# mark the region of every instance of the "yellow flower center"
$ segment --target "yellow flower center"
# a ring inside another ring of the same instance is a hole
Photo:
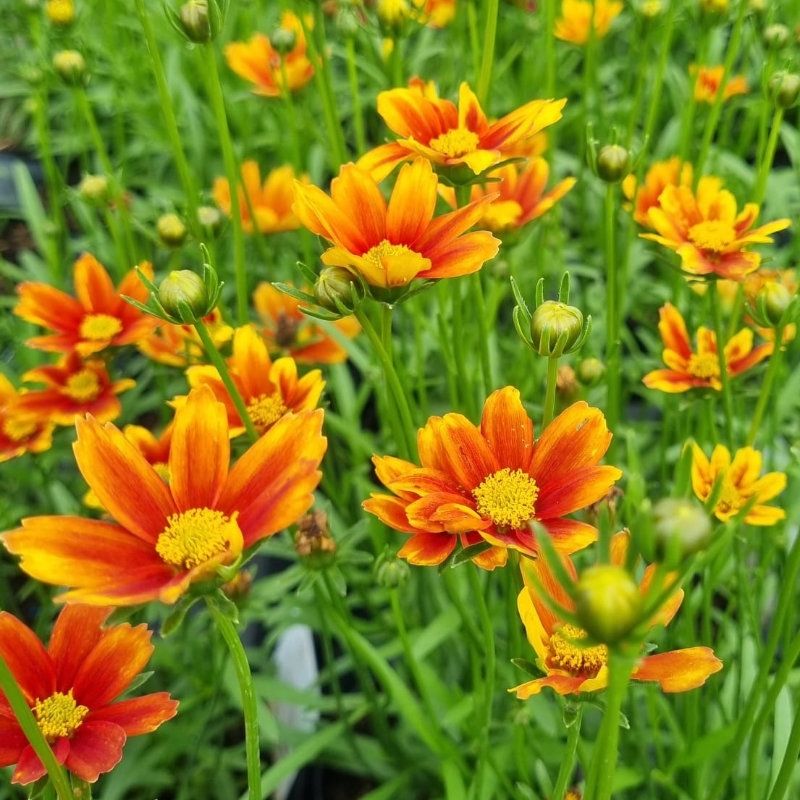
[[[604,645],[598,645],[586,647],[581,646],[580,642],[588,637],[586,631],[569,624],[563,624],[549,637],[549,655],[548,662],[551,667],[562,669],[572,674],[588,675],[594,677],[608,661],[608,648]]]
[[[461,128],[448,130],[448,131],[433,139],[429,142],[429,146],[434,150],[448,157],[458,157],[473,152],[478,149],[479,141],[478,135],[472,131]]]
[[[270,395],[264,394],[257,397],[249,402],[248,407],[248,412],[251,419],[258,432],[262,433],[285,414],[288,410],[280,394],[277,392]]]
[[[89,712],[89,708],[78,704],[74,699],[72,689],[67,694],[56,692],[44,700],[36,700],[33,710],[39,729],[48,741],[52,742],[58,738],[69,737],[78,729]]]
[[[188,570],[201,565],[226,551],[233,541],[241,538],[236,519],[236,514],[229,517],[220,511],[207,508],[194,508],[187,511],[171,515],[168,519],[168,525],[158,537],[155,549],[159,556],[167,563],[175,567]]]
[[[122,330],[122,323],[118,318],[105,314],[93,314],[85,317],[81,323],[79,331],[82,338],[87,340],[96,341],[101,341],[111,339]]]
[[[69,377],[63,390],[65,394],[77,401],[84,402],[95,400],[101,391],[100,382],[96,373],[89,369],[85,368],[74,374]]]
[[[2,428],[3,432],[11,441],[18,442],[28,438],[37,430],[37,422],[28,418],[10,417],[2,421]]]
[[[385,239],[378,244],[369,249],[362,257],[378,268],[382,268],[382,259],[388,256],[412,256],[418,254],[405,245],[401,244],[394,244]]]
[[[488,476],[472,493],[477,505],[478,512],[484,517],[488,517],[497,527],[520,529],[534,516],[536,500],[538,496],[538,487],[534,479],[520,469],[514,470],[504,468]]]
[[[709,220],[692,226],[689,231],[689,238],[697,247],[717,253],[721,252],[736,239],[736,232],[731,224],[717,220]]]
[[[710,353],[704,353],[702,354],[692,354],[689,360],[688,369],[691,375],[703,379],[720,378],[720,369],[719,360],[716,354]]]

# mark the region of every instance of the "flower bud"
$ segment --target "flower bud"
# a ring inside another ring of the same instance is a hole
[[[556,301],[549,300],[544,302],[535,309],[531,319],[531,338],[534,348],[540,355],[547,356],[561,355],[579,340],[583,327],[583,314],[578,308]]]
[[[607,145],[601,148],[597,157],[597,173],[600,178],[608,183],[615,183],[621,180],[629,173],[630,161],[630,155],[627,149],[619,145]]]
[[[169,247],[178,247],[185,241],[187,233],[187,229],[185,225],[178,215],[173,213],[168,213],[161,216],[157,221],[156,227],[157,233],[162,243]]]
[[[351,310],[353,292],[355,281],[353,274],[342,267],[326,267],[321,272],[314,286],[314,294],[320,306],[334,312],[339,312],[339,305]]]
[[[180,25],[187,38],[194,43],[205,43],[213,40],[213,33],[207,0],[189,0],[180,7],[179,13]]]
[[[766,320],[774,327],[779,325],[785,313],[794,298],[789,290],[784,284],[777,281],[770,281],[761,287],[756,297],[756,304]]]
[[[652,19],[661,14],[664,8],[662,0],[643,0],[639,8],[641,15],[648,19]]]
[[[99,175],[85,174],[78,187],[78,192],[81,198],[87,202],[98,204],[105,202],[108,198],[109,194],[109,182],[107,177],[103,175]]]
[[[75,20],[75,10],[73,0],[48,0],[45,6],[45,13],[47,17],[54,25],[63,26],[68,26]]]
[[[212,206],[200,206],[197,210],[197,218],[200,226],[211,233],[217,233],[220,229],[223,223],[223,217],[220,211],[216,208]]]
[[[654,535],[657,557],[662,559],[674,556],[681,560],[705,548],[709,543],[711,537],[712,529],[708,514],[699,504],[691,500],[668,498],[658,502],[653,509],[654,521]]]
[[[387,589],[395,589],[405,584],[409,577],[410,573],[410,568],[406,561],[398,558],[393,554],[387,552],[380,555],[375,564],[375,576],[379,585]]]
[[[760,14],[766,11],[766,0],[749,0],[749,10],[757,14]]]
[[[580,624],[596,641],[606,644],[613,644],[624,638],[638,622],[642,609],[642,600],[638,587],[628,572],[620,566],[606,564],[593,566],[584,571],[576,585],[576,611]]]
[[[67,84],[71,86],[78,86],[83,84],[86,79],[86,63],[84,58],[81,53],[75,50],[61,50],[54,54],[52,62],[54,69],[61,79]]]
[[[570,366],[566,364],[562,364],[558,368],[556,380],[556,389],[560,397],[568,402],[575,397],[579,390],[579,386],[574,369]]]
[[[790,29],[785,25],[779,23],[775,23],[766,27],[763,33],[763,40],[766,47],[771,50],[780,50],[786,47],[790,43],[792,36]]]
[[[181,305],[186,304],[194,315],[200,317],[208,313],[208,294],[202,278],[196,273],[190,270],[173,270],[160,284],[158,290],[158,299],[162,307],[171,315],[181,318]]]
[[[595,357],[591,357],[582,360],[577,366],[577,376],[579,381],[586,386],[592,386],[596,385],[603,379],[606,369],[604,363],[599,359]]]
[[[800,95],[800,78],[797,74],[780,71],[774,74],[769,82],[769,91],[772,98],[776,105],[783,109],[788,109],[795,105]]]
[[[323,569],[332,564],[335,559],[336,543],[329,533],[327,516],[324,511],[317,510],[303,516],[298,523],[298,530],[295,536],[295,549],[306,565],[314,569]]]
[[[246,570],[241,570],[229,581],[222,585],[221,589],[229,599],[235,603],[240,604],[249,596],[253,582],[253,572]]]
[[[410,14],[410,9],[408,0],[378,0],[376,7],[378,16],[385,25],[392,27],[399,27]]]
[[[279,27],[272,32],[269,38],[273,48],[279,55],[285,55],[291,52],[295,47],[297,39],[295,32],[287,28]]]
[[[715,16],[720,15],[724,15],[728,10],[729,4],[729,0],[700,0],[701,11],[706,14]]]

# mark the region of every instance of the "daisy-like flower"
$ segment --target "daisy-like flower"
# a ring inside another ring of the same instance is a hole
[[[549,687],[561,695],[567,695],[602,690],[608,683],[608,650],[606,645],[589,643],[586,631],[559,618],[548,603],[555,604],[573,613],[575,609],[573,601],[556,579],[544,559],[523,559],[522,570],[525,585],[518,597],[518,610],[526,630],[527,637],[537,656],[537,663],[545,675],[510,689],[520,699],[525,700]],[[702,686],[710,676],[722,669],[722,663],[709,647],[692,647],[641,657],[631,676],[633,680],[657,682],[664,692],[683,692]],[[678,610],[683,600],[683,590],[677,589],[665,602],[651,621],[651,626],[668,625]],[[625,563],[628,545],[628,534],[620,533],[612,537],[611,562],[620,566]],[[640,585],[641,596],[647,595],[654,574],[654,565],[649,565],[644,571]],[[578,577],[570,558],[563,556],[564,566],[573,581]]]
[[[253,296],[255,308],[264,326],[261,331],[270,352],[290,356],[298,363],[336,364],[344,362],[348,356],[346,350],[313,319],[300,312],[301,302],[266,282],[262,282],[256,289]],[[331,323],[344,337],[353,338],[360,332],[360,325],[351,315]]]
[[[700,179],[696,194],[687,186],[668,185],[660,194],[658,206],[648,209],[648,224],[656,233],[641,234],[642,238],[654,241],[674,251],[680,256],[683,270],[694,275],[716,275],[738,281],[759,268],[761,261],[761,255],[746,249],[749,245],[772,243],[771,235],[790,226],[791,220],[782,218],[753,229],[759,213],[759,205],[749,202],[741,212],[737,212],[737,203],[732,193],[722,188],[722,180],[711,175]]]
[[[192,391],[175,416],[169,458],[167,483],[124,434],[111,424],[102,425],[91,416],[77,422],[78,439],[73,449],[82,475],[113,521],[101,521],[72,516],[48,516],[23,519],[21,527],[0,537],[10,552],[21,557],[21,569],[38,581],[71,588],[58,601],[117,606],[136,605],[154,600],[173,604],[194,582],[210,577],[219,565],[230,565],[244,549],[294,523],[313,504],[313,493],[322,475],[317,471],[327,445],[321,433],[323,410],[308,411],[284,416],[231,466],[227,411],[206,386]]]
[[[246,404],[249,415],[257,431],[262,434],[287,413],[304,411],[316,408],[325,384],[319,370],[313,370],[300,379],[295,361],[289,357],[280,358],[273,362],[270,358],[265,342],[252,325],[238,328],[234,335],[232,356],[226,361],[232,378]],[[240,435],[245,429],[237,411],[215,367],[210,365],[189,367],[186,374],[191,387],[207,386],[225,407],[232,436]],[[175,405],[179,407],[184,402],[184,398],[176,398]]]
[[[256,161],[248,160],[243,163],[241,169],[241,184],[237,187],[243,229],[250,234],[255,230],[269,234],[295,230],[301,226],[292,210],[295,175],[293,168],[288,164],[271,171],[262,183],[259,166]],[[213,192],[214,200],[227,216],[231,215],[231,201],[229,181],[225,178],[219,177],[214,181]],[[249,197],[255,218],[255,226],[251,217],[246,197]],[[308,183],[308,176],[301,176],[299,180]]]
[[[592,36],[596,39],[600,39],[606,36],[613,22],[623,9],[623,3],[616,0],[562,0],[560,17],[556,21],[554,33],[557,38],[574,44],[583,45],[587,44]]]
[[[516,229],[544,215],[574,187],[576,178],[569,177],[557,183],[550,191],[546,191],[549,175],[549,165],[544,158],[535,158],[522,168],[512,164],[502,167],[493,173],[493,177],[500,180],[483,185],[474,184],[471,189],[471,201],[479,201],[489,194],[500,192],[498,196],[491,200],[477,224],[497,233]],[[450,187],[440,186],[440,193],[452,207],[456,207],[455,191]]]
[[[613,438],[600,411],[578,401],[554,419],[535,441],[533,423],[524,409],[517,388],[507,387],[492,393],[485,403],[480,428],[456,412],[433,418],[417,434],[421,466],[392,457],[373,457],[378,479],[393,495],[373,494],[362,506],[392,529],[411,535],[397,555],[416,565],[435,565],[445,561],[460,541],[464,547],[486,541],[493,547],[474,559],[479,566],[489,569],[505,564],[509,547],[528,554],[536,554],[536,543],[530,527],[534,520],[546,528],[560,551],[575,552],[597,539],[594,526],[565,517],[603,498],[622,473],[616,467],[598,465]]]
[[[680,186],[691,187],[693,180],[693,169],[690,163],[682,163],[679,157],[675,156],[667,160],[654,163],[649,169],[641,186],[637,186],[636,175],[630,174],[624,179],[621,185],[622,190],[627,200],[631,201],[633,208],[633,216],[636,222],[644,226],[648,225],[649,221],[648,215],[650,208],[658,208],[660,195],[667,186]]]
[[[498,252],[499,241],[487,231],[464,233],[479,220],[489,202],[489,197],[447,214],[435,216],[438,180],[429,162],[419,158],[401,169],[388,204],[375,180],[367,172],[352,164],[345,165],[332,183],[330,197],[317,187],[296,183],[295,211],[305,227],[334,244],[321,255],[325,265],[344,267],[371,285],[384,288],[404,286],[416,278],[435,279],[465,275],[475,272]]]
[[[390,130],[400,137],[398,141],[377,147],[359,160],[358,165],[380,180],[387,176],[398,163],[416,156],[422,156],[438,167],[466,169],[468,174],[478,175],[511,156],[509,151],[537,134],[560,119],[567,100],[533,100],[490,124],[471,88],[465,82],[460,85],[458,107],[449,100],[439,98],[434,86],[417,80],[408,87],[381,92],[377,99],[377,110]]]
[[[695,388],[708,388],[721,391],[720,368],[715,332],[702,326],[697,329],[697,350],[694,351],[683,317],[673,305],[666,303],[660,310],[659,330],[664,344],[663,359],[668,368],[651,371],[642,379],[646,387],[670,393],[679,393]],[[769,356],[773,349],[772,343],[766,343],[753,347],[753,332],[749,329],[742,329],[727,341],[724,350],[726,367],[729,377],[735,377],[748,370]]]
[[[302,23],[297,15],[289,11],[283,11],[279,29],[294,37],[294,46],[283,55],[274,48],[266,35],[257,33],[246,42],[232,42],[225,47],[224,52],[228,65],[234,73],[254,84],[254,93],[268,97],[279,97],[287,90],[291,92],[299,90],[311,80],[314,74],[314,67],[307,55],[307,45]]]
[[[720,91],[724,73],[724,65],[709,67],[692,65],[689,73],[695,77],[694,92],[694,97],[697,102],[710,104],[714,103]],[[745,77],[741,75],[732,76],[726,81],[722,99],[727,100],[734,96],[746,94],[748,90],[748,83]]]
[[[123,299],[123,294],[144,303],[148,296],[148,291],[134,270],[130,271],[116,288],[106,270],[93,255],[85,253],[74,264],[74,282],[76,298],[44,283],[23,282],[18,288],[20,300],[14,310],[15,314],[27,321],[50,329],[54,334],[31,338],[26,343],[33,348],[56,352],[69,352],[73,350],[84,356],[100,351],[110,346],[119,346],[138,342],[154,328],[156,320],[140,311]],[[152,279],[152,267],[144,263],[138,267]]]
[[[112,608],[69,605],[59,613],[46,649],[33,631],[9,613],[0,611],[0,654],[14,676],[42,732],[60,763],[78,779],[92,783],[120,763],[127,738],[153,732],[177,713],[178,703],[165,692],[154,693],[115,702],[130,686],[147,664],[153,652],[150,632],[145,625],[124,624],[102,627]],[[12,783],[27,785],[46,775],[45,768],[30,745],[4,698],[0,692],[0,768],[15,765]]]
[[[58,425],[73,425],[76,415],[91,414],[103,422],[112,420],[120,415],[122,408],[117,395],[135,386],[135,381],[131,379],[112,381],[102,360],[98,359],[83,360],[77,352],[72,352],[62,358],[58,364],[34,368],[23,375],[23,381],[46,384],[44,389],[26,391],[18,396],[14,406],[17,411],[49,420]]]
[[[153,361],[169,366],[183,368],[205,360],[204,348],[193,325],[179,325],[161,322],[149,335],[138,343],[139,350]],[[214,344],[218,348],[228,343],[233,336],[233,328],[225,323],[219,310],[214,308],[211,313],[202,319]]]
[[[750,446],[737,450],[732,459],[729,449],[722,445],[716,445],[709,460],[698,445],[694,444],[692,450],[692,484],[695,495],[705,503],[712,494],[718,481],[722,480],[722,489],[713,511],[714,516],[724,523],[735,517],[749,504],[754,503],[743,519],[746,524],[761,526],[770,526],[785,518],[787,514],[783,509],[765,504],[786,489],[787,475],[776,471],[762,475],[762,454]]]
[[[16,404],[20,395],[6,376],[0,372],[0,463],[22,455],[27,452],[38,453],[48,450],[52,445],[53,422],[34,413],[19,410]]]

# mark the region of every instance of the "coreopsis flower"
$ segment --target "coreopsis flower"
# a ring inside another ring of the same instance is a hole
[[[318,468],[326,448],[326,439],[320,434],[324,415],[321,409],[285,415],[231,466],[227,409],[206,386],[193,390],[175,415],[168,464],[169,478],[167,482],[113,424],[102,425],[92,416],[77,421],[78,437],[73,449],[83,477],[113,521],[100,521],[73,516],[48,516],[23,519],[21,527],[0,537],[10,552],[21,557],[21,569],[37,580],[71,589],[57,599],[99,605],[127,606],[158,600],[171,605],[195,582],[210,578],[219,566],[232,564],[243,550],[294,523],[313,504],[313,493],[321,477]]]
[[[689,73],[695,77],[694,92],[694,97],[696,101],[710,104],[714,103],[720,91],[724,73],[724,65],[708,67],[692,65]],[[746,78],[741,75],[728,77],[723,92],[723,101],[735,96],[747,93],[749,87]]]
[[[202,344],[193,325],[184,324],[173,324],[161,322],[152,332],[138,343],[139,350],[153,361],[169,366],[182,368],[204,361],[205,356]],[[215,309],[202,319],[215,346],[219,348],[229,342],[233,336],[233,328],[225,323],[219,310]]]
[[[575,604],[550,570],[545,559],[523,559],[522,572],[525,585],[518,597],[518,610],[526,630],[527,637],[536,654],[538,666],[546,674],[511,689],[519,699],[526,700],[548,686],[560,695],[566,695],[602,690],[608,683],[608,649],[606,645],[592,642],[585,631],[573,624],[560,619],[552,604],[574,613]],[[722,669],[722,663],[709,647],[691,647],[642,657],[631,674],[632,679],[658,683],[664,692],[683,692],[702,686],[710,676]],[[668,625],[678,610],[683,600],[683,590],[677,589],[650,620],[650,626]],[[613,564],[620,566],[625,563],[629,535],[621,533],[612,537],[611,558]],[[639,591],[643,599],[647,595],[654,576],[654,565],[648,565],[639,584]],[[564,567],[573,581],[578,578],[575,568],[569,557],[563,556]]]
[[[17,403],[20,394],[6,376],[0,372],[0,463],[22,455],[27,452],[39,453],[49,449],[52,443],[53,422],[34,413],[18,410]]]
[[[398,141],[377,147],[362,157],[357,165],[369,172],[378,181],[383,179],[401,162],[421,155],[439,168],[460,168],[470,174],[478,175],[511,156],[511,149],[530,139],[560,119],[567,100],[532,100],[491,124],[466,81],[460,85],[458,107],[450,101],[439,97],[433,84],[415,80],[406,88],[397,88],[381,92],[377,99],[377,110],[390,130],[400,137]]]
[[[256,161],[248,160],[243,163],[241,169],[241,184],[237,187],[242,226],[246,232],[251,233],[256,229],[262,233],[276,233],[294,230],[301,226],[292,210],[295,175],[293,168],[288,164],[271,171],[262,183],[259,166]],[[226,215],[231,216],[231,200],[229,183],[225,177],[219,177],[214,180],[213,192],[214,200]],[[249,197],[255,219],[255,226],[245,197]],[[308,182],[308,176],[299,177],[300,181]]]
[[[723,445],[716,445],[709,460],[698,445],[694,444],[692,448],[692,484],[695,495],[705,503],[714,492],[717,481],[722,481],[722,488],[712,512],[719,521],[726,522],[738,516],[743,509],[750,504],[749,510],[744,517],[744,523],[759,526],[770,526],[786,518],[786,513],[783,509],[765,504],[786,489],[787,474],[775,471],[762,475],[762,454],[751,447],[738,449],[731,460],[731,452]]]
[[[558,550],[572,553],[595,541],[597,533],[592,525],[566,517],[598,501],[623,474],[616,467],[599,465],[612,439],[602,413],[581,401],[570,406],[546,427],[537,440],[517,389],[508,387],[494,392],[485,403],[479,428],[456,412],[430,418],[417,435],[421,466],[389,456],[372,458],[379,481],[393,494],[373,494],[362,506],[391,528],[410,536],[397,555],[416,565],[435,565],[443,562],[461,542],[464,547],[486,541],[493,546],[473,559],[480,566],[491,570],[506,563],[508,547],[533,555],[538,548],[530,527],[534,520],[548,530]]]
[[[290,356],[298,363],[309,363],[330,364],[341,363],[347,359],[347,351],[313,319],[303,314],[300,309],[301,303],[293,297],[277,289],[269,283],[263,281],[256,289],[253,296],[254,306],[263,324],[261,331],[270,352]],[[353,338],[360,332],[360,326],[353,316],[342,318],[331,323],[344,337]]]
[[[24,381],[44,384],[46,388],[27,391],[19,395],[15,403],[15,409],[20,413],[32,415],[59,425],[72,425],[77,415],[91,414],[103,422],[112,420],[119,416],[122,410],[118,395],[134,386],[136,381],[125,378],[113,382],[103,361],[95,358],[83,360],[77,352],[72,352],[63,357],[57,364],[38,367],[28,371],[23,376]]]
[[[544,158],[535,158],[522,168],[512,163],[493,172],[493,177],[500,180],[484,185],[474,184],[471,188],[471,201],[479,201],[488,194],[500,194],[489,202],[477,224],[494,232],[503,232],[518,228],[542,216],[572,189],[576,182],[575,178],[569,177],[557,183],[550,191],[546,191],[549,175],[549,165]],[[456,207],[455,191],[450,187],[440,186],[440,193],[452,207]]]
[[[647,172],[642,185],[637,187],[636,175],[629,174],[622,182],[621,186],[624,196],[632,203],[634,220],[645,227],[649,222],[648,213],[650,209],[658,207],[660,195],[667,186],[680,186],[691,187],[693,180],[693,168],[689,162],[682,163],[679,157],[675,156],[667,160],[654,163]]]
[[[265,341],[251,324],[237,329],[233,339],[233,352],[227,363],[231,376],[245,403],[250,417],[256,429],[261,435],[287,413],[306,411],[316,407],[325,384],[319,370],[314,370],[299,378],[295,361],[289,357],[280,358],[273,362],[270,358]],[[241,434],[245,429],[234,404],[215,367],[207,365],[189,367],[186,374],[191,387],[207,386],[226,409],[232,437]],[[176,405],[181,406],[184,398],[177,398]]]
[[[646,387],[670,393],[679,393],[695,388],[708,388],[721,391],[720,370],[716,336],[713,330],[700,326],[697,331],[697,351],[693,350],[684,319],[676,307],[667,302],[660,310],[659,330],[664,344],[663,359],[668,368],[651,371],[642,379]],[[727,372],[731,378],[740,375],[769,356],[773,349],[772,343],[766,343],[753,347],[753,330],[742,329],[728,340],[724,349]]]
[[[791,220],[782,218],[753,229],[759,213],[759,205],[749,202],[738,214],[736,200],[732,193],[722,188],[722,180],[711,175],[700,179],[695,195],[690,186],[668,185],[661,193],[658,206],[650,208],[647,214],[649,227],[657,232],[640,235],[674,251],[680,256],[683,270],[693,275],[715,275],[738,281],[759,268],[761,261],[760,254],[746,249],[749,245],[772,243],[771,235],[790,226]]]
[[[616,0],[562,0],[560,17],[556,20],[554,33],[557,38],[574,44],[583,45],[587,44],[592,37],[599,39],[606,36],[613,22],[623,9],[623,3]]]
[[[438,180],[429,162],[419,157],[401,169],[388,204],[375,180],[365,171],[353,164],[346,164],[332,183],[330,197],[317,187],[296,183],[295,211],[305,227],[330,241],[333,245],[321,255],[325,265],[342,267],[359,276],[369,285],[384,288],[404,286],[416,278],[435,279],[465,275],[475,272],[498,252],[499,241],[486,231],[464,233],[480,219],[489,201],[489,197],[447,214],[435,216]]]
[[[20,688],[41,732],[48,741],[59,763],[80,780],[92,783],[120,763],[127,738],[153,732],[177,713],[178,703],[164,691],[118,701],[147,664],[154,650],[150,632],[144,624],[133,626],[127,623],[103,627],[112,608],[69,604],[60,611],[46,649],[32,630],[8,612],[0,611],[0,656],[4,659]],[[26,785],[46,776],[46,771],[9,708],[0,693],[0,767],[16,765],[11,782]]]
[[[24,282],[18,286],[19,301],[13,313],[27,321],[50,329],[54,334],[31,338],[26,343],[33,348],[55,352],[69,352],[74,350],[85,357],[109,347],[136,343],[146,336],[156,325],[155,319],[143,313],[123,299],[123,294],[141,302],[147,301],[148,291],[134,270],[129,271],[116,289],[107,271],[93,255],[86,253],[74,263],[74,282],[76,298],[44,283]],[[144,263],[138,266],[148,277],[152,277],[152,267]]]
[[[289,11],[283,11],[279,30],[294,38],[294,44],[288,51],[282,54],[272,44],[269,37],[263,34],[257,33],[246,42],[232,42],[225,47],[224,52],[228,65],[236,74],[254,84],[254,93],[269,97],[279,97],[285,91],[297,91],[306,85],[314,76],[314,66],[307,56],[307,45],[302,23],[297,15]]]
[[[420,8],[421,18],[422,22],[432,28],[443,28],[450,24],[455,17],[456,11],[456,0],[414,0]]]

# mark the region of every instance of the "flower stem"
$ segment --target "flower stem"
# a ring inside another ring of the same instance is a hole
[[[573,774],[576,758],[576,753],[580,735],[583,711],[584,707],[582,703],[577,703],[576,716],[567,732],[566,749],[562,756],[560,767],[552,797],[552,800],[563,800]]]
[[[556,54],[554,30],[555,24],[555,12],[556,0],[544,0],[543,4],[544,16],[544,24],[543,28],[545,40],[544,44],[545,54],[545,98],[552,98],[555,92],[556,74]]]
[[[665,28],[661,34],[661,46],[658,63],[653,84],[650,90],[651,99],[647,114],[642,147],[649,152],[650,143],[655,127],[661,105],[662,93],[662,88],[665,76],[668,59],[671,49],[675,20],[679,3],[670,3],[665,24]],[[643,164],[646,159],[642,158]]]
[[[75,800],[66,774],[55,757],[46,739],[39,728],[35,718],[22,692],[5,660],[0,655],[0,693],[5,696],[26,738],[46,769],[50,779],[60,800]]]
[[[784,800],[796,774],[797,759],[800,754],[800,714],[795,713],[790,735],[778,775],[772,790],[769,796],[769,800]]]
[[[547,426],[552,420],[555,414],[555,403],[557,383],[559,356],[552,356],[548,358],[547,370],[546,389],[543,412],[543,428]]]
[[[766,193],[767,182],[774,158],[777,147],[779,137],[784,115],[784,108],[778,107],[775,111],[773,118],[769,137],[763,159],[760,164],[754,192],[753,202],[759,205],[763,202],[764,197]]]
[[[348,36],[346,40],[347,70],[353,108],[353,120],[357,152],[361,154],[365,153],[367,148],[363,109],[360,92],[356,58],[355,40],[354,36]]]
[[[770,396],[774,382],[779,370],[782,358],[783,326],[777,326],[774,330],[775,340],[773,350],[757,403],[747,438],[747,445],[752,446],[756,439]]]
[[[607,286],[606,347],[607,371],[607,417],[609,429],[615,433],[619,421],[621,410],[620,346],[620,322],[618,272],[615,249],[615,224],[617,192],[616,184],[609,183],[606,190],[605,203],[605,251]]]
[[[726,425],[726,434],[729,446],[733,446],[734,442],[733,435],[733,423],[734,415],[730,381],[725,354],[725,342],[721,317],[719,292],[718,283],[710,288],[710,299],[712,315],[716,339],[716,344],[719,366]]]
[[[484,31],[484,37],[482,49],[482,56],[480,70],[477,82],[476,94],[481,105],[485,104],[489,91],[494,60],[498,16],[499,0],[486,0],[485,6]]]

